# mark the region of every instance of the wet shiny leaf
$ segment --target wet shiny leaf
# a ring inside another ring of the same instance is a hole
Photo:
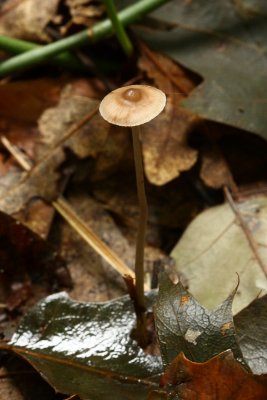
[[[161,372],[161,362],[159,358],[147,355],[143,351],[131,337],[131,331],[135,324],[135,317],[131,301],[128,296],[106,303],[90,304],[80,303],[70,300],[66,294],[62,293],[53,295],[40,302],[24,319],[11,341],[12,349],[25,358],[35,367],[56,390],[68,394],[77,394],[83,399],[91,398],[104,400],[112,397],[121,400],[145,399],[148,392],[157,386],[157,380],[153,382],[153,377]],[[155,294],[151,292],[148,297],[149,303],[153,301]]]
[[[190,360],[198,362],[206,361],[217,354],[227,349],[232,349],[236,358],[243,359],[236,340],[232,314],[231,310],[234,292],[215,310],[209,311],[200,305],[187,291],[180,283],[176,285],[171,282],[167,275],[163,275],[161,279],[158,298],[154,307],[156,327],[164,366],[169,365],[179,352],[183,352]]]

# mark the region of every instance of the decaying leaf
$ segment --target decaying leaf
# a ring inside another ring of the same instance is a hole
[[[180,175],[180,172],[190,169],[195,163],[197,159],[197,151],[191,148],[187,144],[187,136],[193,124],[196,120],[195,116],[185,111],[181,111],[176,100],[176,94],[169,97],[168,102],[163,113],[142,128],[142,132],[143,152],[144,156],[145,172],[150,182],[157,185],[163,185]]]
[[[233,212],[227,203],[210,209],[203,212],[189,225],[184,234],[174,249],[172,254],[177,264],[177,271],[186,277],[190,292],[205,306],[209,308],[215,307],[226,298],[236,285],[238,273],[240,282],[233,304],[233,310],[234,314],[245,307],[260,294],[267,293],[267,280],[253,253],[245,235],[237,221]],[[267,218],[267,198],[263,195],[258,195],[236,204],[258,247],[258,251],[261,258],[266,264],[267,260],[266,240]]]
[[[9,320],[9,315],[7,311],[21,310],[21,307],[30,306],[41,298],[45,296],[55,289],[72,286],[69,273],[65,267],[65,263],[62,258],[58,256],[53,247],[17,221],[0,211],[0,267],[1,271],[0,278],[0,302],[6,306],[1,308],[1,329],[5,330]]]
[[[152,48],[165,54],[198,74],[204,78],[204,82],[197,87],[183,103],[190,110],[205,118],[224,123],[261,135],[266,138],[266,124],[267,124],[265,83],[267,78],[266,73],[267,60],[265,50],[265,46],[267,34],[266,13],[266,1],[245,1],[220,0],[213,2],[206,0],[193,1],[171,1],[152,14],[164,26],[170,29],[143,29],[137,31]]]
[[[154,308],[156,328],[162,357],[164,366],[168,366],[180,352],[184,352],[187,357],[192,361],[201,362],[206,361],[212,357],[227,349],[231,349],[234,353],[236,358],[241,360],[242,356],[236,339],[232,313],[232,303],[235,292],[233,293],[218,307],[214,311],[209,311],[199,304],[180,283],[176,285],[171,282],[167,275],[163,274],[160,283],[159,294]]]
[[[243,355],[253,373],[258,374],[267,374],[267,343],[266,339],[267,335],[267,325],[266,321],[267,309],[267,295],[253,301],[249,306],[244,309],[234,317],[234,321],[239,344]]]
[[[60,238],[59,249],[60,253],[66,261],[74,283],[72,290],[69,293],[72,298],[81,301],[106,301],[120,296],[126,293],[126,287],[121,276],[90,247],[69,225],[62,221],[59,228],[60,234]],[[76,192],[71,195],[68,200],[84,223],[88,225],[128,266],[133,267],[135,251],[135,246],[131,246],[115,224],[112,218],[103,208],[100,204],[83,192]]]
[[[105,13],[105,8],[101,1],[97,0],[98,1],[88,0],[66,0],[66,3],[69,8],[70,13],[72,17],[72,22],[75,24],[80,24],[90,27],[95,21],[95,20],[100,18]]]
[[[253,375],[245,370],[234,358],[230,350],[228,350],[203,363],[192,362],[181,352],[167,369],[161,379],[162,385],[165,386],[169,384],[173,386],[169,389],[170,393],[166,398],[170,399],[189,400],[205,400],[209,399],[220,400],[265,400],[267,397],[267,375]]]
[[[26,0],[22,1],[14,0],[8,0],[2,8],[0,16],[0,35],[5,35],[32,41],[48,41],[49,37],[45,32],[45,28],[55,15],[59,4],[59,0],[51,0],[47,1],[39,0]]]
[[[40,137],[37,127],[36,121],[47,107],[51,107],[57,103],[60,93],[61,88],[64,83],[64,79],[43,79],[9,82],[0,86],[0,134],[5,136],[9,140],[11,144],[16,146],[31,159],[35,158],[36,151]],[[1,210],[7,212],[11,212],[12,215],[42,237],[47,237],[53,215],[53,210],[49,206],[39,199],[33,197],[28,204],[29,196],[34,195],[34,191],[30,191],[30,185],[26,190],[27,193],[25,199],[10,199],[8,192],[24,179],[23,172],[20,168],[14,167],[17,163],[12,156],[7,160],[4,155],[1,161],[0,194]]]
[[[66,294],[62,293],[50,296],[40,302],[28,313],[12,338],[10,348],[30,362],[56,390],[66,394],[77,394],[83,399],[110,399],[110,395],[119,400],[132,400],[136,399],[145,400],[148,392],[158,386],[154,381],[155,376],[161,372],[161,362],[158,357],[145,354],[144,352],[131,337],[131,331],[135,324],[135,316],[131,300],[126,296],[108,303],[79,303],[70,300]],[[155,295],[152,291],[147,298],[148,303],[152,303]]]
[[[212,146],[203,150],[202,155],[202,163],[201,167],[200,176],[206,185],[212,188],[216,189],[223,188],[225,185],[235,191],[236,186],[228,166],[225,159],[219,150],[219,148],[215,146]]]
[[[10,215],[14,214],[22,210],[33,197],[41,198],[49,202],[55,200],[60,192],[60,176],[57,170],[60,164],[64,161],[65,157],[64,153],[62,149],[59,149],[53,153],[50,158],[39,164],[29,173],[26,172],[15,176],[12,185],[9,186],[2,189],[0,196],[0,209],[4,212]]]
[[[180,172],[190,169],[197,160],[197,151],[189,147],[187,143],[187,137],[196,119],[194,115],[181,108],[180,103],[183,98],[193,89],[195,85],[186,75],[182,68],[177,65],[166,57],[151,51],[141,44],[142,55],[139,61],[139,68],[147,73],[149,78],[154,80],[155,84],[168,95],[168,101],[164,112],[148,124],[143,127],[142,132],[143,149],[145,169],[146,174],[150,182],[154,184],[161,185],[165,184],[180,175]]]
[[[108,125],[100,115],[95,115],[92,113],[98,114],[99,101],[80,95],[75,94],[75,87],[68,85],[62,92],[59,104],[55,108],[48,109],[44,112],[39,120],[39,128],[46,144],[53,148],[54,145],[64,138],[69,129],[82,120],[87,115],[92,115],[92,117],[68,140],[67,146],[71,148],[76,155],[82,158],[90,156],[95,157],[103,147],[108,135]]]

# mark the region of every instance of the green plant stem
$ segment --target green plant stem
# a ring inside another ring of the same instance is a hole
[[[113,27],[109,18],[96,24],[90,29],[78,33],[45,46],[36,48],[14,57],[0,64],[0,76],[4,76],[17,71],[17,70],[32,66],[43,62],[48,59],[54,57],[60,53],[98,41],[113,33]],[[139,18],[168,2],[170,0],[141,0],[137,2],[118,13],[118,20],[125,26],[136,21]]]
[[[6,36],[0,36],[0,49],[8,52],[12,54],[19,54],[23,53],[39,48],[43,48],[43,46],[34,44],[36,43],[31,42]],[[83,65],[80,62],[73,54],[67,52],[57,55],[53,60],[57,65],[70,68],[76,70],[80,70],[84,69]]]
[[[132,55],[133,51],[133,46],[125,30],[123,25],[118,17],[116,8],[115,7],[113,0],[104,0],[107,12],[110,19],[111,20],[115,35],[116,35],[119,42],[123,50],[128,57]]]

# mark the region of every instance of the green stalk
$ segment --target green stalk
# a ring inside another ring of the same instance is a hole
[[[8,52],[14,54],[19,54],[30,51],[37,48],[43,48],[43,46],[34,44],[36,43],[26,41],[6,36],[0,36],[0,49]],[[62,53],[55,57],[54,61],[57,65],[70,68],[76,70],[80,70],[84,69],[82,65],[79,61],[73,54],[69,53]]]
[[[90,29],[78,33],[45,46],[34,49],[14,57],[0,64],[0,77],[14,72],[21,69],[35,65],[55,56],[62,52],[86,45],[90,43],[94,43],[104,38],[113,33],[113,27],[109,18],[96,24]],[[118,20],[125,26],[134,22],[139,18],[168,2],[170,0],[141,0],[137,2],[118,13]]]
[[[128,57],[132,55],[133,51],[133,47],[131,42],[125,30],[123,25],[118,17],[116,8],[115,7],[113,0],[104,0],[107,12],[110,19],[116,36],[123,50]]]

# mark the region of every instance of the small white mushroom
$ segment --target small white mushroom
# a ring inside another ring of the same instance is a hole
[[[133,145],[138,197],[140,210],[140,216],[136,248],[135,270],[136,288],[136,294],[139,310],[144,311],[140,313],[143,314],[145,310],[144,285],[144,255],[145,235],[148,213],[144,182],[144,175],[142,153],[141,142],[140,138],[141,134],[140,126],[156,117],[164,108],[166,104],[166,96],[161,90],[147,85],[131,85],[114,90],[108,94],[102,101],[99,109],[100,113],[105,120],[112,124],[132,128]]]

